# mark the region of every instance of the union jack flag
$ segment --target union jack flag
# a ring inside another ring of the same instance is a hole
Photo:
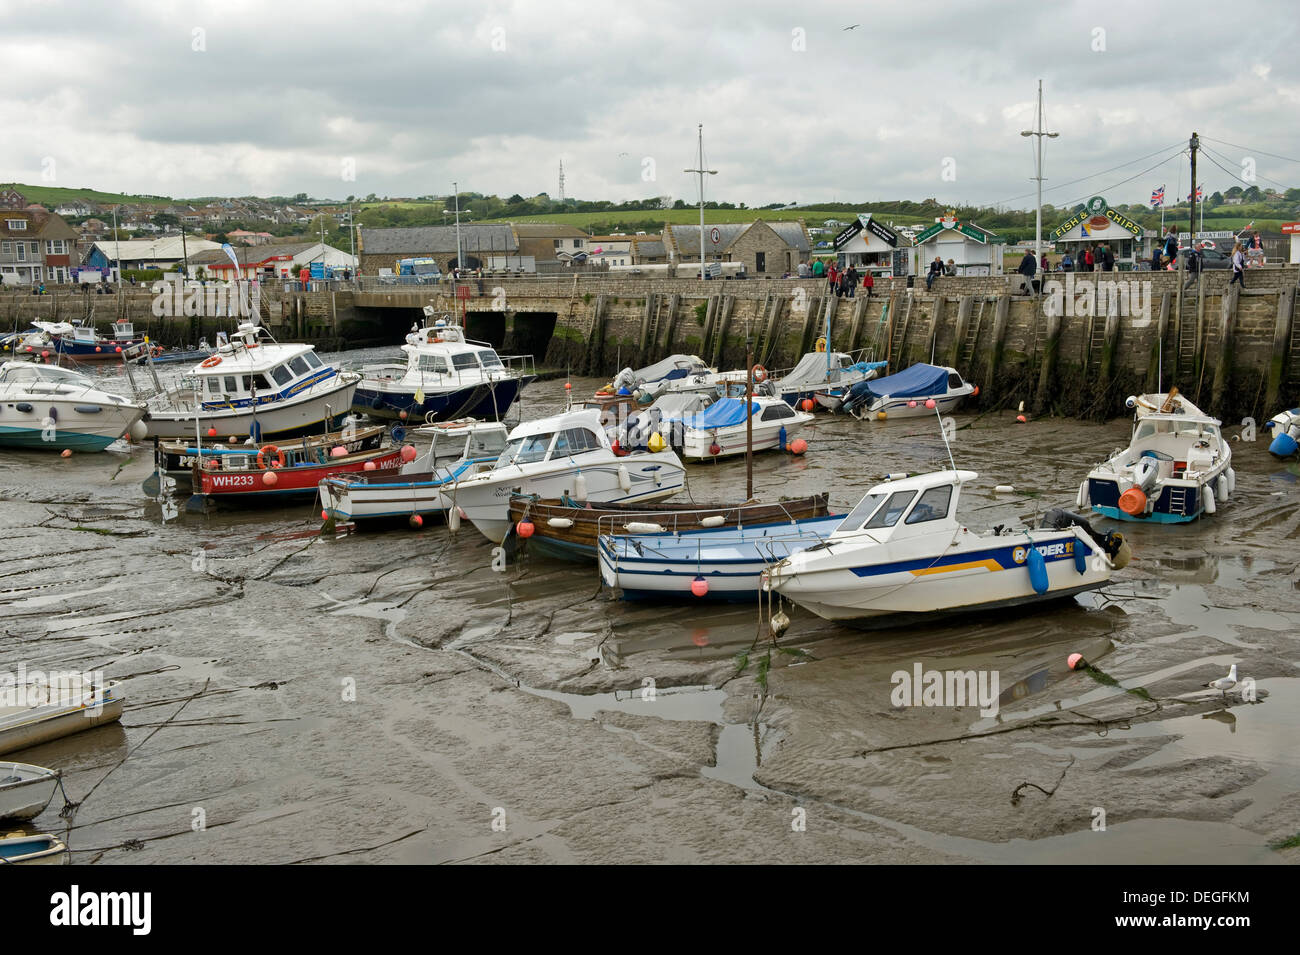
[[[1165,186],[1163,185],[1151,193],[1150,205],[1153,207],[1163,206],[1165,195]]]
[[[1204,198],[1203,187],[1197,186],[1195,193],[1195,197],[1198,202]],[[1190,192],[1187,198],[1189,202],[1192,200],[1193,196]]]

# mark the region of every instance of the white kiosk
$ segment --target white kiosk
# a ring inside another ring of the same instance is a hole
[[[1109,206],[1103,197],[1097,196],[1091,198],[1048,234],[1059,253],[1069,252],[1076,264],[1085,249],[1104,243],[1114,256],[1116,268],[1132,270],[1138,262],[1150,261],[1149,239],[1144,244],[1143,228]]]
[[[1004,239],[972,222],[960,222],[953,211],[915,237],[921,271],[925,272],[937,254],[946,265],[951,259],[958,275],[985,276],[1002,274],[1002,266]]]
[[[869,214],[861,214],[834,237],[833,246],[838,266],[842,268],[855,267],[861,274],[869,271],[876,277],[902,276],[914,273],[914,259],[911,244],[894,229],[876,220]]]

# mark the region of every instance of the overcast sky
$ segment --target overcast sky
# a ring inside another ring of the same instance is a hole
[[[1228,172],[1201,161],[1207,194],[1239,183],[1243,160],[1253,160],[1257,186],[1300,185],[1300,154],[1300,65],[1294,0],[1201,4],[1071,3],[585,2],[253,2],[249,0],[85,3],[1,0],[0,180],[180,196],[308,193],[320,197],[446,193],[455,179],[465,191],[556,195],[561,158],[569,197],[621,199],[663,195],[695,201],[696,123],[704,123],[708,198],[750,203],[921,198],[1032,208],[1033,143],[1018,133],[1033,126],[1036,80],[1044,79],[1047,127],[1061,136],[1045,142],[1045,201],[1063,206],[1098,193],[1113,201],[1145,202],[1160,183],[1185,197],[1190,177],[1178,151],[1195,128]],[[1149,154],[1148,159],[1065,186]]]

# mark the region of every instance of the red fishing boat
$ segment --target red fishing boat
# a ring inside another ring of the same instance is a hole
[[[266,445],[255,453],[250,451],[243,456],[225,455],[218,459],[208,459],[203,469],[195,468],[192,481],[196,493],[188,506],[200,506],[208,499],[225,503],[256,503],[315,496],[320,481],[332,475],[361,472],[389,475],[397,474],[404,463],[414,457],[414,446],[331,455],[324,463],[310,456],[299,462],[274,445]],[[334,451],[348,449],[341,446]]]

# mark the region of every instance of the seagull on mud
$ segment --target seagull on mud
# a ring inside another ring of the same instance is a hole
[[[1231,667],[1229,673],[1225,676],[1203,685],[1204,687],[1221,691],[1226,703],[1226,693],[1238,683],[1237,665],[1234,663]]]

